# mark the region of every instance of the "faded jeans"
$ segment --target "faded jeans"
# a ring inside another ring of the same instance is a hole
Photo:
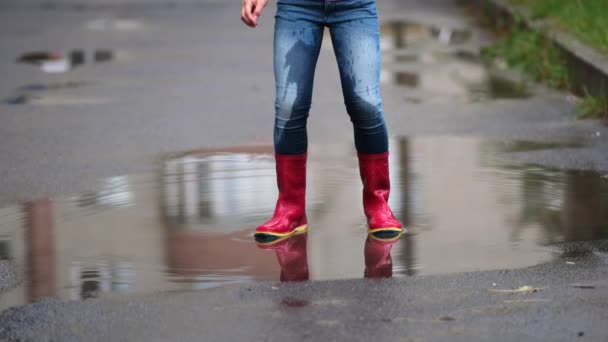
[[[375,0],[278,0],[278,7],[275,19],[274,48],[274,67],[276,90],[274,136],[275,152],[279,154],[300,154],[306,152],[308,147],[307,124],[310,109],[315,69],[323,38],[324,28],[328,26],[339,70],[342,89],[346,110],[353,125],[355,145],[358,152],[368,154],[379,154],[388,151],[388,135],[383,113],[379,82],[380,70],[379,28]]]

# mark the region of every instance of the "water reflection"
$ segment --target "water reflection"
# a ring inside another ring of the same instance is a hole
[[[307,243],[308,233],[301,233],[282,240],[278,240],[268,243],[256,239],[257,246],[262,249],[267,250],[272,250],[275,252],[277,260],[281,270],[280,275],[280,281],[285,282],[296,282],[309,280],[309,275],[307,255]]]
[[[311,224],[309,232],[272,245],[256,244],[251,236],[254,228],[272,214],[276,193],[273,158],[266,150],[184,154],[165,159],[160,174],[125,175],[104,180],[92,191],[69,197],[33,200],[23,205],[0,209],[0,257],[8,259],[25,271],[23,285],[0,293],[0,309],[49,297],[75,300],[129,293],[146,293],[207,288],[229,283],[257,280],[295,281],[352,278],[401,276],[522,267],[561,258],[590,254],[590,247],[581,244],[574,250],[563,242],[608,239],[608,183],[598,174],[587,171],[559,171],[534,166],[509,164],[497,156],[521,150],[557,148],[559,144],[533,144],[525,142],[499,142],[463,137],[418,137],[394,139],[391,143],[391,175],[393,186],[390,203],[399,219],[414,233],[391,242],[368,238],[361,202],[361,186],[351,146],[311,146],[307,204]]]
[[[83,50],[72,50],[68,52],[52,51],[38,51],[25,53],[20,56],[17,60],[18,63],[24,63],[38,66],[41,70],[47,73],[65,73],[73,69],[86,63],[88,54],[94,63],[104,63],[114,59],[114,53],[112,50],[104,49],[98,49],[90,52]]]
[[[53,203],[48,199],[40,199],[29,202],[24,205],[24,211],[26,215],[26,258],[28,274],[27,298],[29,302],[35,301],[43,297],[52,297],[56,296],[56,268],[55,263],[56,247],[54,235]]]
[[[514,230],[514,238],[521,238],[523,230],[535,222],[539,222],[543,230],[542,240],[546,244],[579,241],[601,240],[608,239],[608,183],[604,181],[596,173],[589,171],[574,170],[563,172],[554,171],[548,174],[536,168],[530,168],[522,172],[522,180],[526,185],[521,197],[524,204],[519,216],[518,224],[519,228]],[[579,255],[591,253],[591,246],[579,245],[575,253]],[[563,256],[575,256],[569,246],[564,246]]]
[[[473,37],[472,29],[467,27],[456,27],[449,25],[444,25],[433,23],[426,23],[410,21],[389,21],[382,23],[380,28],[383,40],[383,46],[389,46],[395,48],[402,48],[418,44],[424,44],[430,41],[435,41],[440,44],[447,45],[459,45],[470,41]]]
[[[285,282],[297,282],[309,280],[309,273],[307,253],[307,247],[308,233],[303,233],[279,240],[268,242],[256,239],[257,246],[261,249],[274,251],[280,268],[280,281]],[[401,238],[402,234],[398,232],[390,232],[392,236],[370,235],[366,238],[363,251],[364,259],[364,278],[391,278],[393,274],[393,265],[391,255],[391,251],[393,247]]]
[[[391,278],[393,274],[393,264],[390,252],[397,241],[398,242],[401,237],[401,233],[393,237],[385,237],[379,238],[373,235],[368,236],[365,242],[364,252],[365,262],[365,267],[364,276],[367,278]]]

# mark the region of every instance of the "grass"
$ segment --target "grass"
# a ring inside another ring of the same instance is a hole
[[[584,42],[595,48],[604,54],[608,54],[608,1],[604,0],[510,0],[512,4],[521,5],[525,5],[530,8],[533,18],[538,19],[548,18],[552,20],[558,27],[575,35]]]
[[[608,119],[608,99],[605,97],[597,97],[588,94],[580,100],[579,105],[578,117],[583,119],[586,118],[603,118]]]
[[[543,37],[540,33],[523,29],[515,28],[507,37],[482,51],[483,56],[488,59],[495,60],[503,60],[511,67],[519,69],[536,81],[545,83],[554,88],[566,89],[569,88],[568,75],[567,67],[562,52],[553,46],[552,42]]]
[[[524,25],[520,23],[511,26],[503,39],[481,51],[484,58],[496,62],[502,62],[513,68],[518,69],[535,81],[544,83],[553,88],[572,91],[565,57],[562,51],[558,48],[540,32],[526,29]],[[582,31],[586,27],[593,27],[593,29],[587,29],[589,39],[604,47],[608,53],[608,0],[510,0],[519,4],[529,4],[535,16],[549,16],[557,18],[558,14],[564,16],[564,22],[572,22],[572,27]],[[608,98],[586,94],[579,102],[578,118],[601,118],[608,119]],[[596,22],[605,22],[604,27],[596,27]],[[592,18],[588,20],[579,19],[586,14]],[[572,18],[568,18],[566,12],[572,11]],[[593,12],[591,8],[598,11],[604,7],[604,12]],[[588,5],[583,6],[583,2]]]

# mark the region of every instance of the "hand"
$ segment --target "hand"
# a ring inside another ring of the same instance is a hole
[[[258,20],[263,10],[266,6],[269,0],[243,0],[241,15],[241,20],[248,26],[254,28],[258,25]]]

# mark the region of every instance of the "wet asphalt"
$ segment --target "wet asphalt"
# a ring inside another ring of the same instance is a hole
[[[0,317],[0,336],[9,340],[94,341],[116,340],[145,341],[394,341],[570,341],[578,340],[604,341],[608,333],[605,323],[608,318],[608,274],[605,245],[602,252],[594,252],[585,256],[522,269],[386,280],[322,281],[311,283],[265,283],[217,288],[202,292],[166,293],[115,300],[90,300],[82,302],[65,302],[46,300],[27,306],[7,311]]]
[[[58,1],[4,1],[0,6],[0,100],[7,100],[0,105],[0,205],[5,206],[33,198],[87,190],[97,178],[155,169],[160,154],[197,149],[270,143],[273,98],[271,54],[273,4],[269,6],[260,27],[253,31],[240,24],[238,2],[214,1],[158,3],[119,5],[114,1],[80,3]],[[522,269],[386,280],[349,280],[291,284],[263,283],[222,287],[202,292],[171,293],[66,303],[49,299],[0,314],[0,340],[144,340],[267,341],[290,340],[564,340],[584,339],[601,341],[607,339],[608,275],[605,245],[585,246],[585,256]],[[385,113],[392,136],[469,135],[499,139],[517,139],[581,143],[585,147],[516,153],[514,160],[567,169],[588,169],[608,173],[608,127],[598,122],[574,120],[575,103],[569,95],[539,88],[531,98],[467,103],[452,100],[410,102],[403,88],[387,83],[383,87]],[[310,140],[322,145],[352,141],[352,133],[342,103],[336,66],[330,50],[323,50],[317,68],[313,106],[309,126]],[[14,62],[24,52],[52,49],[66,50],[78,48],[88,51],[110,48],[116,50],[116,61],[84,66],[64,75],[48,75],[32,66]],[[461,10],[447,1],[383,1],[378,4],[382,20],[414,18],[458,26],[466,23]],[[84,80],[83,87],[45,92],[40,103],[13,105],[8,100],[22,94],[25,86]],[[0,263],[0,290],[18,283],[20,274],[4,261]],[[99,19],[128,18],[140,23],[105,29],[99,32]],[[527,285],[543,289],[532,293],[491,292],[487,289],[514,289]],[[577,288],[571,284],[584,284],[591,288]]]

